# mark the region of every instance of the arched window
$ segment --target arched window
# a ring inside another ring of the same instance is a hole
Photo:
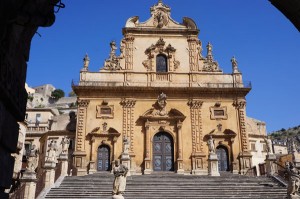
[[[168,58],[164,55],[162,54],[158,54],[160,55],[157,55],[156,60],[156,72],[168,72],[167,59]]]

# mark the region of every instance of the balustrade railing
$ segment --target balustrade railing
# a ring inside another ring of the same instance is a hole
[[[245,175],[248,176],[257,176],[257,173],[256,166],[250,168],[246,171]]]
[[[62,163],[63,162],[59,161],[56,166],[55,174],[55,178],[54,182],[56,182],[59,177],[61,176],[62,167]]]
[[[26,184],[24,183],[20,183],[20,181],[17,182],[18,184],[14,189],[12,193],[10,193],[9,198],[10,199],[24,199],[25,192],[25,188]]]
[[[39,196],[39,195],[43,190],[45,187],[46,171],[43,171],[38,175],[37,176],[36,190],[35,197]]]

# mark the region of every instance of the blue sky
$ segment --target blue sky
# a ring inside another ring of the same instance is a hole
[[[200,31],[199,37],[203,44],[212,43],[214,56],[225,73],[231,73],[231,66],[230,59],[234,54],[238,61],[244,80],[252,82],[252,90],[247,97],[247,115],[266,122],[268,132],[284,128],[300,125],[300,84],[298,83],[300,75],[300,55],[299,51],[300,43],[299,32],[268,0],[165,0],[163,2],[171,7],[171,17],[181,23],[184,16],[192,18],[197,24]],[[114,40],[119,44],[122,37],[122,30],[127,19],[132,16],[140,16],[140,21],[146,21],[150,16],[150,7],[158,0],[119,0],[115,1],[97,0],[82,1],[78,0],[62,0],[66,5],[66,9],[61,9],[57,16],[55,24],[50,28],[41,28],[37,31],[41,36],[36,34],[33,38],[27,74],[27,83],[33,87],[48,83],[52,84],[57,88],[61,88],[68,94],[71,90],[71,80],[79,80],[79,72],[83,65],[82,60],[86,52],[91,60],[89,70],[98,71],[109,54],[109,41]]]

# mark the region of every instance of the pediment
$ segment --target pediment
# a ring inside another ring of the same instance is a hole
[[[173,19],[171,17],[171,8],[163,3],[162,1],[159,1],[156,5],[152,6],[150,10],[151,14],[150,18],[144,22],[140,22],[138,16],[130,17],[127,21],[125,27],[128,28],[150,28],[169,29],[191,29],[198,30],[197,27],[196,23],[191,19],[187,17],[184,17],[182,23],[177,22]]]
[[[215,129],[212,130],[212,131],[204,136],[204,141],[207,141],[211,135],[212,137],[213,138],[235,138],[237,134],[233,131],[229,129],[225,129],[224,131],[219,131]]]
[[[139,117],[142,119],[153,119],[158,120],[162,119],[167,120],[179,120],[177,119],[183,120],[187,117],[177,109],[172,109],[168,111],[165,115],[160,115],[158,111],[156,109],[152,108],[148,110],[141,116]]]

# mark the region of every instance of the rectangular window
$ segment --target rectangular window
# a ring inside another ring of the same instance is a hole
[[[255,144],[256,143],[251,143],[251,151],[256,151]]]

